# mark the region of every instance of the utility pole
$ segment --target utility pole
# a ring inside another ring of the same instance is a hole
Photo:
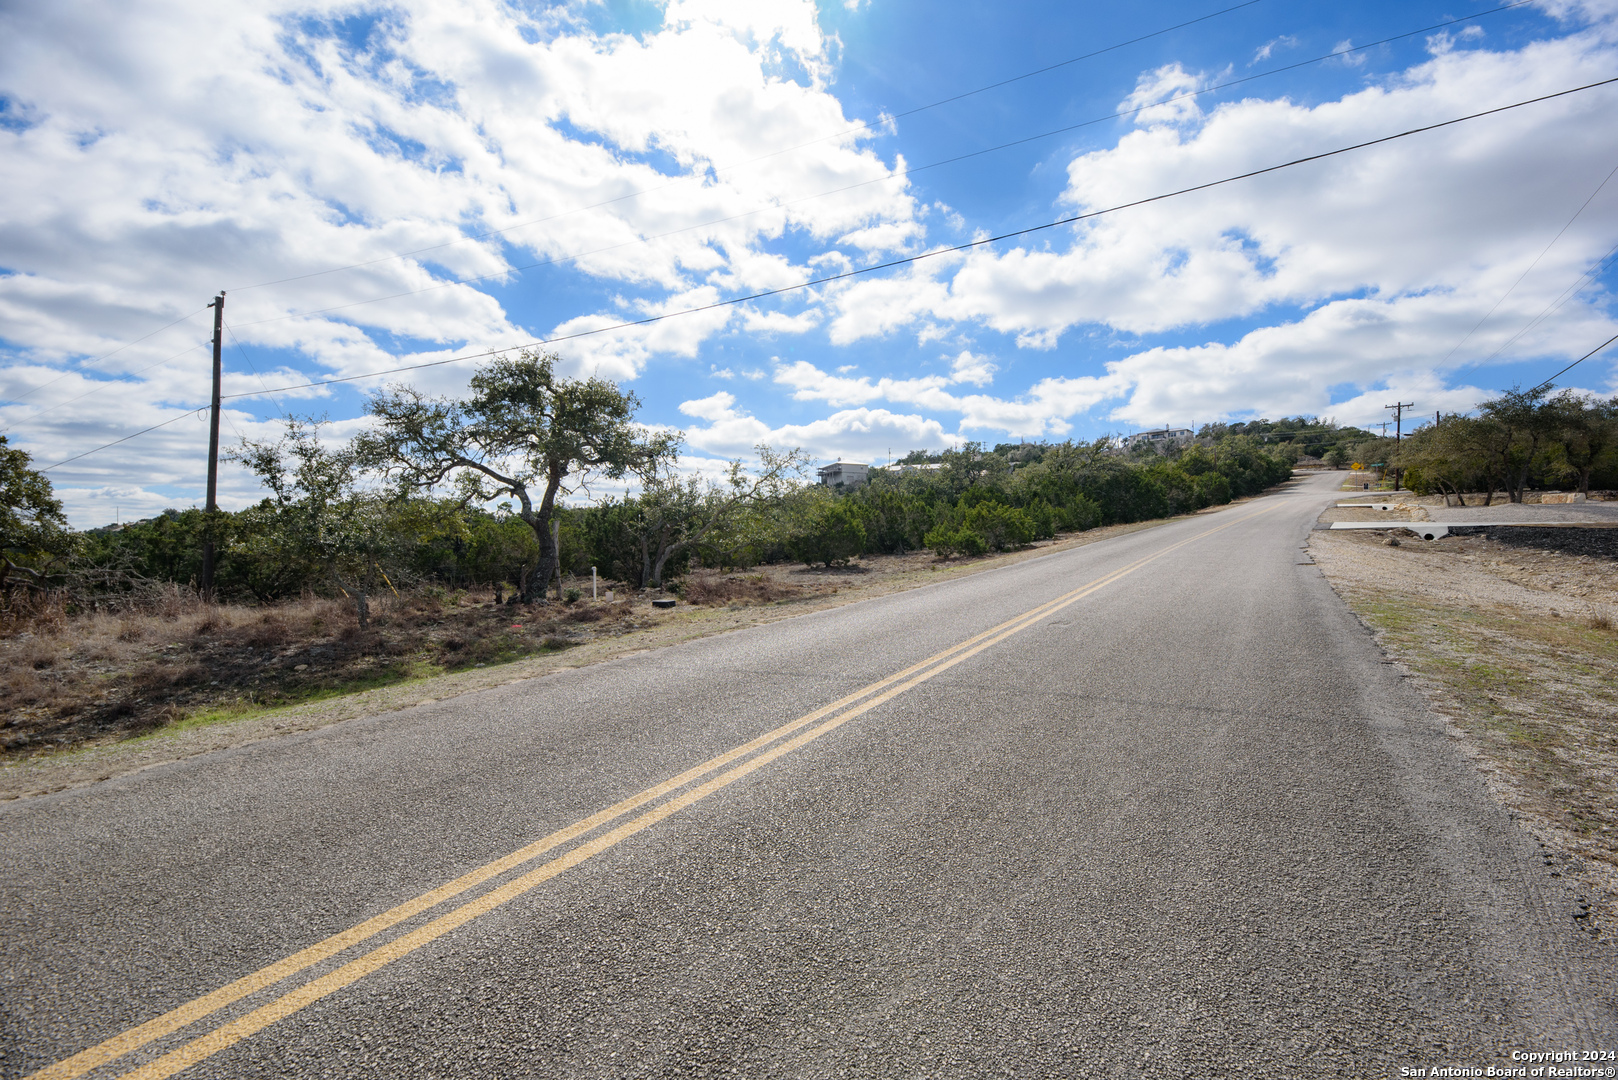
[[[214,593],[215,545],[212,533],[213,516],[217,509],[217,483],[222,371],[222,315],[226,295],[222,290],[208,306],[214,308],[214,330],[212,342],[212,383],[209,448],[205,510],[203,561],[200,588],[204,599],[211,601]]]
[[[1389,409],[1395,411],[1396,442],[1402,438],[1402,414],[1403,410],[1414,407],[1413,403],[1397,403],[1393,405],[1384,406],[1385,409]]]
[[[1414,407],[1414,403],[1397,403],[1393,405],[1384,406],[1385,409],[1390,409],[1395,412],[1396,444],[1402,439],[1402,414],[1405,409]],[[1402,488],[1402,469],[1395,467],[1394,474],[1395,491]]]

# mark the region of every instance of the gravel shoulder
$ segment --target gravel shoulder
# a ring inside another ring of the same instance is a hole
[[[1392,662],[1399,664],[1446,722],[1449,733],[1484,774],[1494,793],[1539,842],[1547,865],[1579,883],[1592,932],[1618,929],[1618,629],[1618,560],[1507,544],[1483,535],[1452,536],[1426,543],[1405,533],[1396,547],[1401,531],[1390,521],[1390,530],[1314,531],[1307,547],[1338,595],[1371,630]]]
[[[34,796],[97,782],[174,761],[266,739],[313,730],[352,719],[378,715],[677,644],[697,638],[726,633],[981,572],[1179,520],[1167,519],[1094,529],[997,556],[939,562],[929,552],[864,558],[845,568],[807,568],[790,564],[755,568],[734,577],[766,581],[795,598],[770,602],[700,606],[681,603],[673,610],[654,609],[645,597],[626,603],[634,615],[624,631],[593,635],[565,650],[403,682],[303,704],[176,724],[136,738],[113,740],[0,763],[0,801]]]

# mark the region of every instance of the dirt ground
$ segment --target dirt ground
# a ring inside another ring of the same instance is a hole
[[[1543,547],[1514,546],[1485,535],[1455,536],[1423,542],[1390,522],[1390,530],[1314,531],[1308,549],[1337,592],[1372,630],[1389,656],[1404,667],[1448,724],[1451,734],[1482,771],[1494,792],[1544,846],[1547,864],[1580,880],[1591,929],[1618,930],[1618,630],[1618,560]]]
[[[734,573],[701,570],[686,578],[674,609],[653,608],[650,593],[628,593],[606,581],[591,600],[589,579],[563,583],[583,594],[577,602],[527,606],[498,603],[490,591],[411,594],[375,602],[372,627],[361,633],[351,605],[326,598],[261,608],[204,605],[178,594],[165,609],[138,616],[109,614],[40,620],[0,640],[0,799],[18,798],[89,783],[193,755],[411,706],[911,588],[1163,524],[1155,521],[1068,534],[1014,553],[939,562],[930,552],[860,558],[847,567],[768,566]]]

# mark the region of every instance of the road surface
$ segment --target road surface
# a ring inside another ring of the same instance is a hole
[[[1573,886],[1494,802],[1450,739],[1309,562],[1301,546],[1336,482],[1327,475],[1246,504],[950,582],[374,718],[214,754],[0,808],[0,1074],[9,1077],[952,1077],[1399,1076],[1401,1068],[1511,1064],[1511,1053],[1618,1050],[1612,946],[1580,927]]]

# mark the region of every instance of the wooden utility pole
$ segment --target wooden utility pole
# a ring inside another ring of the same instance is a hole
[[[1396,443],[1402,440],[1402,414],[1405,409],[1414,407],[1414,403],[1397,403],[1393,405],[1384,406],[1385,409],[1392,409],[1395,413]],[[1395,467],[1394,472],[1394,478],[1395,490],[1402,488],[1402,469]]]
[[[1402,436],[1402,412],[1406,409],[1414,407],[1413,403],[1397,403],[1393,405],[1384,406],[1385,409],[1395,410],[1396,442],[1400,440]]]
[[[215,545],[212,534],[213,516],[217,509],[217,482],[222,370],[222,314],[226,295],[222,290],[208,306],[214,309],[214,330],[212,342],[212,389],[204,532],[203,561],[200,588],[204,598],[211,601],[214,593]]]

